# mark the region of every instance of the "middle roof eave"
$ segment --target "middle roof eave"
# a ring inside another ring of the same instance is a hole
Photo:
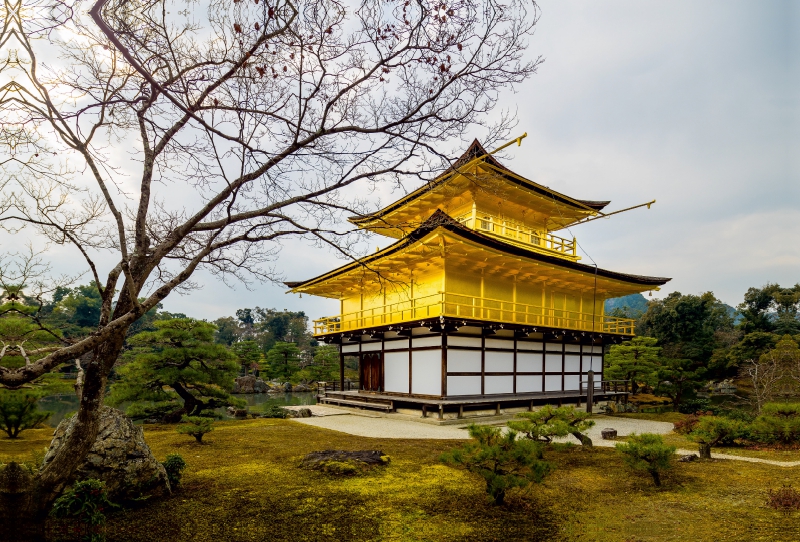
[[[595,275],[599,277],[650,287],[660,286],[671,280],[671,278],[642,276],[616,272],[543,254],[501,241],[466,227],[439,209],[421,225],[421,226],[405,237],[382,250],[307,281],[285,283],[294,292],[300,292],[360,267],[367,268],[369,264],[385,258],[405,249],[422,240],[436,229],[441,228],[468,241],[511,255],[567,269]]]

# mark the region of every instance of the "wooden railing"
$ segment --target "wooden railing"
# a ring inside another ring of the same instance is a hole
[[[594,383],[594,395],[601,395],[607,393],[630,393],[631,389],[630,380],[596,380]],[[588,390],[586,389],[589,381],[581,381],[579,387],[579,395],[585,395]]]
[[[575,238],[570,240],[545,232],[526,227],[516,222],[478,211],[474,216],[470,213],[455,218],[469,228],[511,240],[525,247],[536,251],[568,258],[573,261],[580,259],[577,255],[577,244]]]
[[[331,317],[322,318],[314,321],[314,335],[320,335],[399,323],[441,316],[555,328],[629,335],[634,335],[634,320],[561,309],[547,308],[539,306],[508,301],[446,293],[439,293],[419,298],[362,310]]]
[[[324,395],[329,391],[344,391],[359,390],[359,381],[345,380],[344,387],[341,387],[339,381],[317,381],[318,390],[318,394]]]

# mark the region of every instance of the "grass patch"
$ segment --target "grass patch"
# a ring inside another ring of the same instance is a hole
[[[766,465],[721,461],[678,464],[663,476],[663,486],[655,489],[649,475],[631,472],[614,449],[573,447],[545,452],[557,469],[543,483],[509,493],[506,507],[488,505],[480,477],[439,464],[437,457],[463,441],[380,439],[362,438],[277,418],[221,422],[202,446],[176,433],[173,426],[144,426],[145,437],[159,460],[169,453],[180,453],[187,463],[180,489],[171,497],[149,503],[143,508],[112,513],[108,519],[109,539],[118,542],[151,541],[156,531],[159,541],[371,541],[486,541],[499,540],[616,541],[787,541],[800,539],[800,512],[786,513],[767,507],[768,490],[781,488],[787,476],[798,486],[797,471]],[[299,467],[305,454],[325,449],[380,450],[392,458],[389,464],[358,476],[337,477]],[[47,445],[51,430],[30,430],[14,445],[0,438],[0,460],[7,461],[10,447],[27,457],[33,449]]]

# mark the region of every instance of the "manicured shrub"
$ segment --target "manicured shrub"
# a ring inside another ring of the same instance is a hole
[[[273,418],[284,419],[289,416],[289,412],[285,409],[279,406],[271,404],[263,408],[262,417],[269,418]]]
[[[501,428],[471,424],[468,429],[472,441],[441,456],[440,461],[480,475],[485,481],[487,494],[494,504],[503,504],[507,491],[516,487],[523,488],[534,482],[538,483],[552,470],[552,466],[540,459],[542,444],[526,438],[519,439],[517,432],[512,430],[504,431]]]
[[[800,510],[800,491],[796,490],[786,481],[781,488],[774,490],[768,490],[767,499],[767,505],[773,509],[785,512]]]
[[[546,405],[537,411],[519,413],[516,417],[521,419],[507,422],[508,427],[520,433],[529,439],[548,444],[555,438],[564,437],[571,434],[577,438],[583,445],[592,446],[592,441],[583,433],[595,425],[594,421],[588,419],[591,415],[585,412],[579,411],[572,406],[562,407],[554,407],[550,405]]]
[[[84,539],[93,541],[98,540],[103,540],[102,528],[106,520],[105,513],[118,506],[112,503],[108,498],[104,482],[96,479],[88,479],[74,483],[72,488],[63,493],[54,503],[51,513],[54,517],[65,519],[75,519],[84,525],[87,532]]]
[[[204,435],[212,431],[213,431],[213,419],[204,417],[190,416],[184,416],[181,421],[186,424],[177,427],[177,432],[190,435],[194,437],[198,443],[202,444],[202,439]]]
[[[711,459],[711,448],[719,444],[733,444],[734,440],[742,437],[747,434],[747,426],[743,422],[723,417],[715,416],[702,416],[688,436],[699,445],[699,456],[703,459]]]
[[[171,488],[174,489],[178,486],[182,477],[182,471],[186,468],[186,463],[180,454],[167,454],[165,461],[161,464],[164,466]]]
[[[643,433],[638,435],[634,433],[630,435],[627,443],[619,443],[615,446],[623,455],[625,461],[631,468],[648,472],[652,476],[655,486],[661,486],[661,473],[671,467],[676,447],[664,444],[662,435]]]
[[[673,423],[673,429],[677,434],[687,435],[693,431],[699,422],[701,417],[705,413],[698,413],[696,414],[690,414],[682,420]]]
[[[750,431],[751,437],[762,442],[788,444],[800,442],[800,404],[794,403],[769,403],[763,406],[760,416],[751,424]]]
[[[693,398],[681,402],[678,407],[678,411],[685,414],[693,414],[699,412],[705,412],[709,411],[711,404],[710,400],[701,398]]]

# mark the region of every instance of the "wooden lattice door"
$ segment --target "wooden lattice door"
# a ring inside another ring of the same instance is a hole
[[[380,353],[362,354],[361,367],[361,389],[367,391],[381,391],[381,372],[382,366]]]

